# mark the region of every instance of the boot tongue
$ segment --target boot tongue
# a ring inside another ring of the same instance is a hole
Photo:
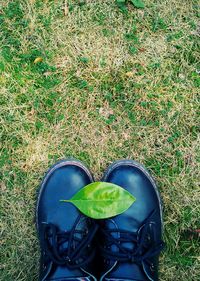
[[[88,280],[87,277],[84,279],[85,277],[81,277],[84,278],[82,279],[76,276],[81,276],[85,274],[79,269],[73,269],[75,270],[69,269],[65,266],[56,266],[56,268],[52,268],[51,272],[47,280],[50,281],[55,281],[53,280],[60,281],[69,280],[71,281],[76,280]]]
[[[118,279],[112,278],[108,279],[110,278],[105,278],[105,281],[144,281],[140,279],[126,279],[122,278],[124,279]]]
[[[116,266],[107,276],[106,280],[109,281],[120,281],[125,280],[130,281],[128,280],[136,281],[134,280],[142,281],[149,281],[145,275],[143,269],[139,266],[135,264],[131,263],[121,263],[119,267],[116,264]],[[134,276],[134,279],[133,278]]]
[[[89,276],[87,277],[65,277],[67,278],[63,277],[62,279],[62,277],[58,279],[57,278],[55,279],[49,279],[46,281],[91,281],[95,279],[93,279]]]
[[[84,276],[85,274],[80,268],[76,268],[74,269],[66,267],[68,266],[58,265],[53,265],[50,272],[49,273],[47,281],[62,281],[66,280],[73,281],[73,280],[82,281],[90,280],[90,277],[76,277],[79,276]],[[87,218],[83,217],[79,220],[79,221],[76,226],[76,230],[80,230],[79,231],[83,230],[88,231],[88,226],[89,222],[87,222]],[[60,245],[60,250],[62,251],[68,249],[69,246],[68,241]],[[75,237],[79,239],[83,239],[83,234],[79,233],[74,233],[74,237]],[[73,245],[74,249],[78,246],[80,242],[73,240]]]
[[[120,263],[120,266],[116,265],[108,274],[106,277],[107,281],[120,281],[125,280],[130,281],[128,280],[139,281],[144,281],[148,280],[143,270],[142,266],[140,266],[131,262],[128,262],[124,263]],[[137,232],[137,231],[139,227],[139,222],[135,220],[132,219],[132,215],[130,214],[128,209],[125,216],[121,215],[114,218],[114,220],[107,221],[106,227],[109,229],[113,229],[113,223],[116,225],[120,225],[120,229],[126,231],[128,231]],[[122,245],[126,248],[130,250],[134,250],[135,246],[136,246],[135,243],[131,242],[123,242]],[[116,252],[120,251],[116,245],[112,245],[114,246],[111,246],[112,251]],[[120,236],[120,232],[116,233],[111,233],[111,235],[115,238],[119,238]]]

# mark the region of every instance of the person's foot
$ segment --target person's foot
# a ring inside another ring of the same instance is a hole
[[[101,275],[101,281],[127,280],[142,281],[154,281],[158,280],[158,256],[163,247],[163,242],[161,241],[162,225],[162,211],[161,202],[155,182],[144,167],[134,161],[128,160],[122,160],[114,163],[110,166],[104,175],[103,181],[110,182],[118,185],[129,191],[136,199],[132,206],[124,213],[113,218],[105,220],[100,223],[100,236],[101,240],[100,247],[101,253],[104,260],[104,270]]]
[[[69,199],[78,191],[86,185],[92,182],[93,180],[92,176],[88,169],[80,162],[75,160],[63,160],[51,167],[44,178],[39,191],[38,196],[36,210],[36,223],[41,250],[40,273],[39,281],[45,281],[84,280],[96,280],[88,268],[89,264],[93,259],[95,252],[93,244],[93,238],[97,230],[97,226],[95,222],[81,214],[72,204],[60,202],[63,199]]]

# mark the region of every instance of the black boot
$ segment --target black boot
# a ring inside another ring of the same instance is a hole
[[[93,220],[81,214],[72,204],[60,202],[63,199],[69,199],[82,188],[93,181],[92,175],[84,165],[78,161],[74,160],[64,160],[51,167],[44,178],[39,191],[36,212],[36,219],[38,235],[41,249],[41,261],[39,281],[62,281],[66,280],[70,281],[75,280],[97,280],[91,273],[90,267],[95,254],[95,249],[93,241],[94,236],[97,230],[97,225]]]
[[[154,181],[144,167],[134,161],[127,160],[123,160],[115,163],[110,166],[104,176],[103,181],[114,183],[122,187],[131,193],[136,199],[135,203],[124,213],[113,218],[102,221],[100,230],[101,244],[101,251],[104,261],[104,270],[101,275],[101,280],[110,281],[128,280],[141,281],[158,281],[158,256],[163,247],[163,242],[161,241],[162,223],[162,209],[160,197],[156,185]]]

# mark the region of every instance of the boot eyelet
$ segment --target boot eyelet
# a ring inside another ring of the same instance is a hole
[[[65,262],[66,260],[69,264],[71,261],[71,259],[67,256],[66,258],[65,256]]]
[[[150,265],[150,269],[153,273],[155,271],[155,267],[154,264],[152,264]]]
[[[43,270],[46,270],[47,266],[43,264],[42,266]]]

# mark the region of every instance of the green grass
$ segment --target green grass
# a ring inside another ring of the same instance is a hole
[[[134,159],[144,164],[157,180],[164,203],[164,212],[166,251],[161,255],[160,270],[160,281],[197,281],[200,271],[200,259],[197,239],[190,239],[184,235],[186,230],[199,228],[200,200],[200,190],[197,183],[199,176],[199,107],[198,96],[200,84],[199,29],[199,10],[198,1],[167,0],[163,1],[146,0],[145,10],[137,9],[130,5],[127,11],[121,12],[113,0],[66,1],[68,9],[63,10],[63,1],[20,0],[0,2],[0,118],[1,155],[0,159],[1,209],[1,281],[35,281],[38,273],[39,251],[34,222],[35,192],[46,169],[57,160],[69,156],[73,156],[85,162],[99,180],[104,169],[114,160],[124,158]],[[43,57],[43,62],[33,64],[36,57]]]

